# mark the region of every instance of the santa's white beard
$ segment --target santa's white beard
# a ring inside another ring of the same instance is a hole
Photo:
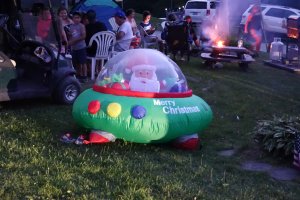
[[[159,81],[155,80],[152,80],[145,78],[138,77],[132,76],[130,81],[129,84],[130,88],[132,91],[149,92],[159,92],[160,88],[160,86]]]

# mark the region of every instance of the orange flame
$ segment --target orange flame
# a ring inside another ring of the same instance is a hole
[[[220,40],[218,41],[217,42],[217,47],[223,47],[224,45],[224,41]]]

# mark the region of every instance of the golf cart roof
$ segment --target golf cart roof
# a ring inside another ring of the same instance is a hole
[[[43,5],[47,7],[50,7],[49,2],[50,1],[50,2],[53,8],[54,7],[59,7],[61,5],[61,1],[60,0],[18,0],[17,2],[18,6],[19,9],[23,11],[31,11],[35,4],[36,5]]]

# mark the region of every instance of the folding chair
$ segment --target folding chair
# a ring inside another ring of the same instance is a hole
[[[190,44],[188,40],[189,36],[189,32],[187,26],[183,24],[166,24],[167,32],[166,39],[167,47],[167,51],[173,54],[174,58],[175,61],[176,59],[176,55],[179,51],[182,55],[187,55],[187,59],[189,62],[190,56]]]
[[[144,28],[139,25],[138,27],[139,33],[140,31],[141,41],[141,47],[144,48],[155,47],[153,48],[158,49],[158,37],[154,35],[148,35],[146,31],[145,32]]]

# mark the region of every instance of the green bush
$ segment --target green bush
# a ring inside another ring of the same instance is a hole
[[[300,117],[287,117],[289,116],[278,117],[274,116],[273,120],[262,120],[258,121],[253,131],[256,142],[262,145],[263,149],[271,153],[276,156],[281,156],[285,157],[290,156],[293,152],[295,138],[296,134],[300,134]]]

